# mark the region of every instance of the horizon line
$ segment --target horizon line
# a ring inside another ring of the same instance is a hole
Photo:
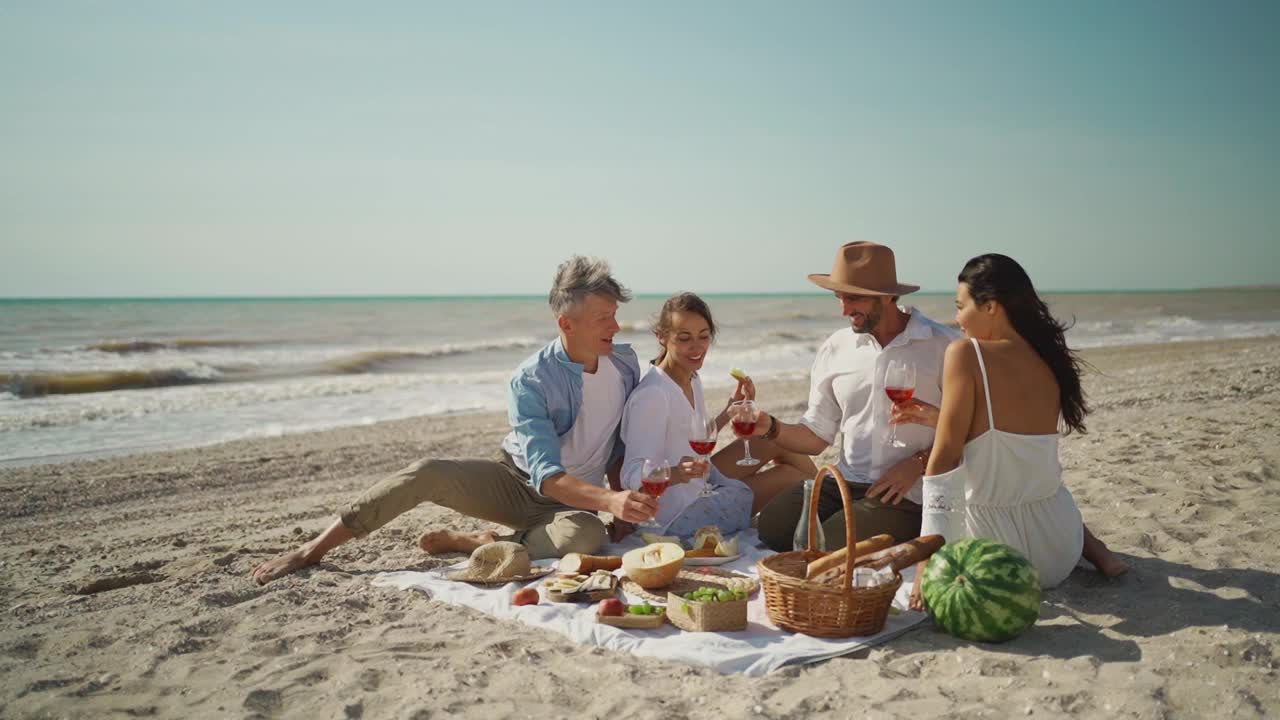
[[[308,294],[286,295],[138,295],[134,296],[114,295],[56,296],[0,296],[0,302],[78,302],[101,301],[134,302],[179,301],[266,301],[381,300],[516,300],[546,298],[545,293],[507,293],[501,294],[476,293],[472,294]],[[1280,289],[1279,284],[1184,288],[1065,289],[1038,289],[1038,293],[1045,295],[1084,295],[1188,293],[1209,292],[1263,291]],[[706,297],[826,297],[829,292],[728,292],[697,293]],[[952,290],[924,289],[910,294],[920,296],[952,295]],[[633,298],[653,298],[670,297],[670,292],[634,292]]]

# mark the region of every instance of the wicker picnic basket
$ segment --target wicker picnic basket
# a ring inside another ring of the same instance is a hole
[[[805,579],[808,564],[828,554],[811,550],[784,552],[761,559],[757,566],[762,585],[768,618],[775,624],[790,631],[818,637],[843,637],[873,635],[883,628],[895,595],[902,582],[902,576],[896,572],[894,582],[874,587],[853,587],[851,581],[855,561],[854,550],[856,546],[855,517],[850,493],[839,470],[829,464],[818,470],[808,509],[808,547],[816,545],[817,517],[821,485],[827,475],[833,476],[842,495],[847,546],[850,550],[845,561],[845,573],[839,586],[816,583]]]

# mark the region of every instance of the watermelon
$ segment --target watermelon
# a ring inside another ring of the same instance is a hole
[[[1032,626],[1038,620],[1041,592],[1038,573],[1025,556],[1008,546],[989,539],[971,538],[945,545],[931,557],[924,571],[921,594],[936,623],[949,633],[964,639],[987,642],[1003,642],[1016,637]]]

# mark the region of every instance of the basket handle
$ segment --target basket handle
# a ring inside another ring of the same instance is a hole
[[[847,552],[845,560],[845,574],[846,582],[842,585],[847,592],[852,586],[852,576],[856,558],[856,523],[852,497],[842,474],[835,466],[829,464],[821,467],[817,472],[808,510],[808,548],[815,548],[817,541],[817,529],[819,500],[822,483],[828,475],[833,475],[842,498],[844,516]]]

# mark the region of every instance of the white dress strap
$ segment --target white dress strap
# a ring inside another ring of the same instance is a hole
[[[984,389],[989,425],[989,430],[993,431],[996,430],[994,420],[989,383],[983,355],[978,342],[976,338],[970,338],[978,358]]]

